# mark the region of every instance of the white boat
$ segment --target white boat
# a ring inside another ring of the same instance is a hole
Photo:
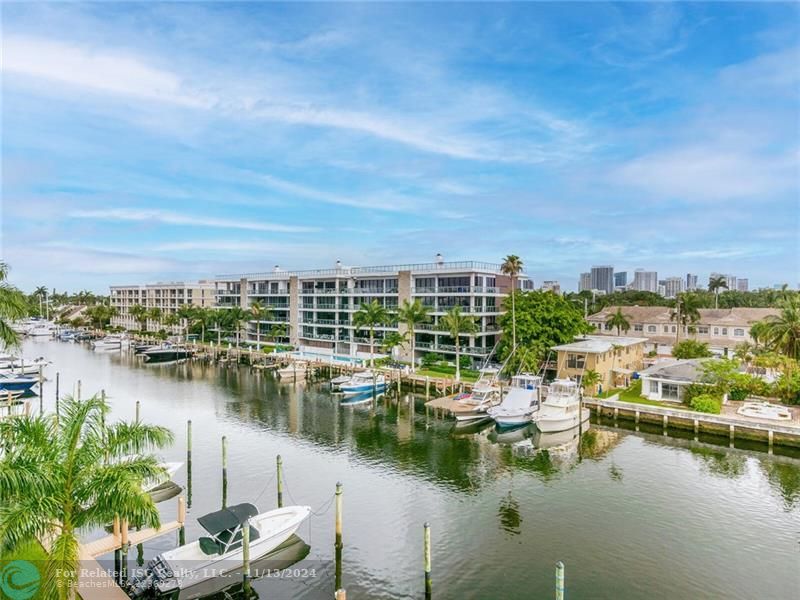
[[[143,491],[148,492],[167,482],[172,480],[172,479],[179,469],[183,466],[184,462],[166,462],[159,465],[163,468],[165,472],[163,475],[144,482],[142,486]]]
[[[278,369],[276,372],[279,378],[283,380],[292,380],[300,377],[304,377],[307,369],[307,363],[300,361],[295,361],[285,367]]]
[[[499,369],[492,367],[480,369],[480,376],[473,386],[471,393],[456,398],[451,407],[451,411],[458,422],[472,421],[486,419],[488,409],[500,403]]]
[[[149,562],[143,575],[129,583],[130,591],[134,597],[142,596],[150,590],[163,594],[187,589],[213,578],[224,576],[243,567],[243,526],[249,521],[250,545],[250,560],[254,561],[264,556],[287,540],[310,515],[311,509],[307,506],[292,506],[261,513],[253,504],[243,503],[208,514],[197,520],[209,535],[194,542],[163,553]]]
[[[590,414],[588,410],[581,410],[581,400],[578,386],[576,382],[568,379],[555,380],[548,388],[547,394],[534,420],[538,429],[542,432],[547,433],[558,432],[568,430],[578,426],[581,421],[589,421]]]
[[[386,387],[385,378],[383,374],[370,371],[355,373],[349,382],[340,385],[341,392],[345,395],[357,395],[362,393],[375,391],[379,393],[385,391]]]
[[[534,415],[539,410],[540,402],[540,393],[541,377],[531,374],[523,373],[512,377],[511,383],[507,393],[499,405],[489,408],[487,414],[492,417],[500,428],[520,426],[529,423]]]
[[[120,335],[108,335],[101,339],[93,341],[90,345],[95,349],[117,349],[121,348],[125,338]]]
[[[0,357],[0,374],[38,374],[40,368],[43,369],[51,363],[42,357],[36,359],[10,358]]]
[[[352,376],[350,375],[342,375],[334,378],[330,380],[330,382],[332,389],[339,389],[342,384],[350,383]]]
[[[37,325],[27,330],[27,335],[31,337],[52,337],[54,333],[55,329],[53,325],[49,322],[45,322]]]

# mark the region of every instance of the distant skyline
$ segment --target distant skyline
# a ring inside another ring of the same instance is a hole
[[[426,4],[114,3],[3,3],[2,21],[2,213],[0,254],[12,266],[11,282],[29,291],[36,285],[107,293],[108,285],[206,278],[222,273],[321,267],[431,261],[438,251],[448,260],[500,261],[505,254],[519,254],[535,281],[558,280],[564,289],[576,289],[579,273],[600,264],[640,266],[667,276],[719,272],[747,276],[752,288],[800,281],[800,142],[798,138],[800,73],[800,6],[796,3],[570,3]]]

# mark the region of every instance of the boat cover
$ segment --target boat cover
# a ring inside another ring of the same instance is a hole
[[[200,517],[198,521],[203,528],[213,536],[224,531],[232,529],[243,524],[246,520],[259,514],[258,510],[253,504],[247,503],[241,503]]]

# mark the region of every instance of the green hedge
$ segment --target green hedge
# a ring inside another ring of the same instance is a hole
[[[700,412],[714,414],[719,414],[721,409],[721,400],[717,397],[711,394],[701,394],[693,397],[689,402],[690,407],[695,411]]]

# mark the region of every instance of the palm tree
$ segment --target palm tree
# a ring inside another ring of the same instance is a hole
[[[275,325],[270,329],[269,334],[274,343],[277,339],[287,337],[288,333],[288,330],[285,324],[279,324]]]
[[[800,301],[796,298],[788,298],[781,302],[780,315],[771,315],[765,318],[766,328],[765,338],[770,349],[794,359],[800,359]]]
[[[59,415],[21,416],[0,421],[0,446],[5,449],[0,462],[0,549],[11,552],[21,544],[36,539],[52,539],[49,556],[44,566],[42,597],[65,600],[73,596],[79,567],[78,536],[79,531],[105,526],[117,517],[139,526],[159,526],[159,513],[150,495],[142,490],[142,482],[165,475],[158,459],[146,452],[169,445],[174,438],[168,429],[136,422],[105,423],[111,407],[98,395],[85,400],[63,398]]]
[[[516,324],[515,305],[516,283],[516,279],[523,268],[523,261],[516,255],[507,255],[501,265],[501,272],[509,276],[511,280],[512,319],[512,348],[516,348]]]
[[[34,296],[38,297],[39,303],[39,314],[42,318],[46,315],[43,307],[43,303],[47,296],[48,291],[46,286],[38,286],[33,293]]]
[[[19,336],[11,327],[10,322],[23,318],[27,313],[27,302],[24,294],[15,287],[9,284],[7,280],[9,269],[8,265],[4,262],[0,261],[0,343],[4,347],[15,347],[19,345]]]
[[[390,315],[386,308],[375,299],[368,304],[363,302],[358,311],[354,313],[352,322],[358,333],[365,328],[369,330],[370,361],[370,367],[374,366],[374,328],[379,325],[386,324],[391,320]]]
[[[620,335],[623,329],[626,333],[630,328],[630,323],[625,316],[622,311],[621,307],[618,307],[616,312],[607,319],[606,324],[612,327],[617,327],[617,334]]]
[[[391,355],[392,350],[396,347],[401,347],[407,342],[407,336],[398,332],[390,332],[385,335],[381,344],[381,349]]]
[[[261,335],[260,324],[260,320],[271,320],[271,308],[264,306],[260,301],[253,301],[250,307],[250,311],[256,322],[256,327],[257,347],[260,348],[260,339]]]
[[[460,307],[454,305],[440,320],[440,324],[444,326],[454,340],[455,346],[455,351],[456,381],[460,381],[460,334],[474,334],[477,330],[477,324],[474,317],[461,313]]]
[[[430,307],[423,304],[419,299],[415,299],[412,303],[405,299],[398,311],[398,320],[407,326],[411,347],[411,366],[412,374],[415,370],[415,341],[416,326],[426,322],[431,318],[429,317]]]
[[[157,307],[152,307],[148,312],[148,317],[153,320],[157,322],[159,327],[159,330],[163,328],[162,326],[163,312],[161,308]]]
[[[709,280],[708,289],[710,292],[714,293],[715,297],[715,309],[719,308],[718,307],[719,294],[721,289],[728,289],[728,285],[726,277],[721,275],[718,275],[713,277]]]
[[[240,342],[241,334],[248,320],[250,313],[238,306],[234,306],[226,311],[224,318],[226,322],[233,325],[236,335],[236,346],[238,349]]]
[[[144,306],[136,304],[129,308],[128,312],[139,324],[141,331],[146,331],[147,325],[148,314],[148,310]]]
[[[761,345],[763,345],[766,340],[767,333],[769,328],[768,324],[764,321],[757,321],[750,326],[749,334],[752,339],[755,346],[757,349]]]
[[[585,392],[587,388],[594,390],[597,385],[601,381],[601,377],[599,373],[595,370],[589,369],[583,373],[580,384],[582,388]]]

